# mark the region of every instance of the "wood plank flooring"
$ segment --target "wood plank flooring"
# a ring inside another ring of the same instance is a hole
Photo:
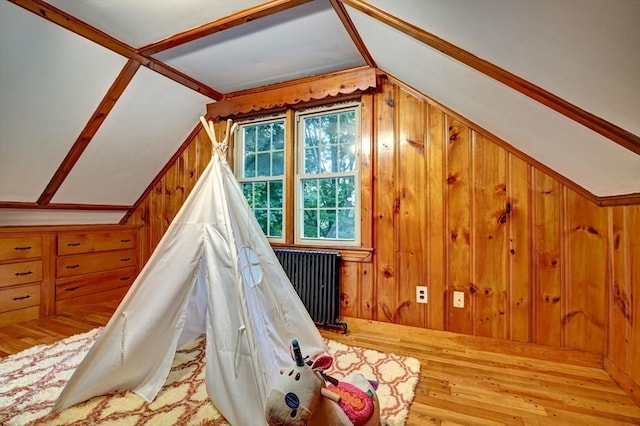
[[[323,336],[347,344],[416,357],[421,363],[421,374],[406,426],[442,425],[640,425],[640,409],[601,369],[491,352],[458,345],[447,344],[437,339],[429,341],[410,333],[384,332],[384,327],[365,328],[357,326],[346,335],[323,329]],[[0,358],[37,345],[50,343],[71,335],[88,331],[107,322],[116,305],[114,302],[75,307],[66,314],[0,327]]]

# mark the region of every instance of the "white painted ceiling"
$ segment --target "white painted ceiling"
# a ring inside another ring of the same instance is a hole
[[[485,60],[636,136],[640,135],[640,0],[335,0],[342,4],[377,68],[467,118],[598,197],[640,193],[640,156],[527,96],[393,28],[388,21],[359,11],[359,5],[372,6]],[[0,208],[0,224],[96,223],[117,222],[137,200],[197,124],[211,98],[147,68],[141,66],[50,201],[60,205],[111,206],[111,211],[95,210],[28,209],[23,207],[38,200],[129,58],[62,27],[7,0],[0,0],[0,205],[13,203],[22,208]],[[294,1],[297,5],[153,54],[152,58],[175,69],[202,85],[222,94],[367,64],[329,0]],[[48,4],[136,50],[194,28],[262,7],[283,5],[288,1],[234,0],[48,0]]]

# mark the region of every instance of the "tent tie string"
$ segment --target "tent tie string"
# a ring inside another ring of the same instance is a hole
[[[240,340],[242,335],[246,330],[246,329],[245,325],[242,325],[238,330],[236,344],[234,352],[234,367],[235,377],[237,380],[238,372],[238,363],[237,363],[239,351],[240,344]]]

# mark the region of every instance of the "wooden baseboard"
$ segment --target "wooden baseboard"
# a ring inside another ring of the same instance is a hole
[[[603,355],[595,353],[544,346],[534,344],[474,336],[436,330],[433,330],[349,317],[345,317],[344,321],[348,323],[348,329],[352,331],[366,329],[368,333],[378,334],[387,340],[408,341],[419,339],[436,343],[440,346],[445,346],[457,347],[462,346],[476,350],[557,362],[601,369],[603,368]]]
[[[605,357],[603,365],[604,370],[616,383],[636,404],[640,406],[640,384],[637,383],[623,371],[611,360]]]

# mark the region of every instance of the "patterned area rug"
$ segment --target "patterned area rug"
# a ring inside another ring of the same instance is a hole
[[[0,425],[7,425],[224,425],[228,424],[208,398],[204,384],[205,352],[205,341],[203,337],[195,340],[178,351],[164,387],[153,402],[148,403],[133,393],[124,391],[97,397],[56,414],[48,413],[59,393],[102,329],[98,328],[87,333],[69,337],[53,344],[37,346],[0,360]],[[327,373],[339,379],[352,372],[361,372],[368,378],[374,378],[381,383],[377,391],[381,406],[381,416],[390,426],[403,425],[418,382],[420,364],[418,359],[349,346],[328,339],[329,352],[334,356],[334,365]]]

